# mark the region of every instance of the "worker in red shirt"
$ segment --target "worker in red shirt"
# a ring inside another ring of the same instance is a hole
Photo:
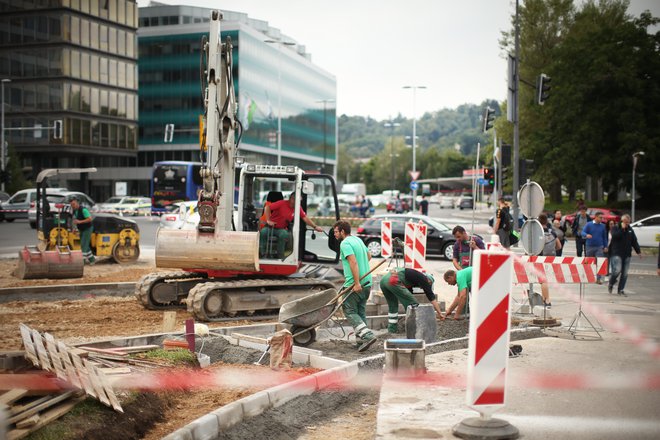
[[[265,207],[264,211],[266,220],[267,227],[263,228],[260,233],[260,242],[259,247],[261,256],[266,256],[269,237],[274,236],[277,238],[277,257],[284,260],[284,254],[286,243],[290,236],[289,225],[294,219],[295,193],[291,193],[289,199],[275,202]],[[300,218],[309,226],[318,232],[323,232],[322,228],[314,224],[312,220],[307,217],[301,206],[299,214]]]

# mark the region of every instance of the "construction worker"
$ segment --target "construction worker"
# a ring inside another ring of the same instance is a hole
[[[459,320],[463,319],[461,316],[461,312],[465,307],[468,295],[471,289],[472,275],[472,266],[458,271],[449,270],[444,273],[444,280],[450,285],[457,285],[458,292],[454,300],[451,305],[447,310],[446,317],[450,316],[453,311],[456,310],[454,317],[454,320]]]
[[[432,288],[434,281],[432,274],[425,274],[414,269],[404,268],[395,268],[381,279],[380,284],[380,288],[388,303],[388,333],[397,333],[398,325],[398,309],[399,301],[406,310],[408,306],[417,307],[419,304],[413,295],[413,288],[418,287],[422,289],[433,306],[438,317],[442,319],[442,313]]]
[[[365,276],[370,270],[370,263],[371,255],[361,239],[351,235],[351,226],[347,221],[339,220],[333,227],[335,237],[340,243],[340,256],[342,263],[345,280],[343,288],[352,287],[344,296],[342,306],[344,314],[354,329],[358,351],[362,352],[368,349],[376,340],[375,336],[367,324],[366,315],[366,304],[370,294],[372,282],[371,274]]]
[[[79,201],[77,198],[73,198],[70,203],[73,213],[73,222],[76,226],[80,234],[80,240],[81,250],[83,254],[84,263],[92,265],[95,263],[95,258],[91,250],[91,237],[93,230],[92,217],[87,208],[81,206]]]

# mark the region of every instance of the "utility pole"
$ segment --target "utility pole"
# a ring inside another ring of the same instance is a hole
[[[394,168],[394,153],[393,136],[394,128],[401,125],[393,122],[390,115],[390,122],[384,124],[384,127],[391,128],[391,185],[391,196],[394,196],[395,183]]]
[[[512,199],[513,207],[513,226],[516,231],[519,231],[519,209],[517,197],[519,189],[520,166],[519,141],[519,99],[520,68],[520,29],[519,6],[519,0],[516,0],[515,21],[515,45],[514,76],[514,90],[512,95],[514,96],[513,111],[514,136],[513,143],[513,195]]]
[[[413,123],[412,146],[412,166],[413,176],[416,172],[416,109],[416,89],[426,89],[426,86],[403,86],[404,89],[413,89]],[[416,203],[417,189],[413,190],[412,207],[414,213],[416,209]]]
[[[6,168],[6,157],[5,134],[5,112],[4,110],[5,106],[4,89],[5,83],[11,82],[11,80],[6,78],[1,80],[1,117],[0,139],[1,157],[1,167],[2,175],[4,175]],[[1,190],[5,192],[5,184],[4,179],[1,185]]]

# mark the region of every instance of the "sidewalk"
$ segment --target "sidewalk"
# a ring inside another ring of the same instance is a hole
[[[589,389],[571,390],[526,388],[523,384],[512,384],[518,377],[533,372],[542,378],[545,373],[586,374],[593,377],[608,378],[619,374],[660,373],[659,363],[633,345],[622,340],[616,335],[605,333],[603,341],[582,341],[547,337],[519,342],[523,349],[522,356],[509,359],[509,382],[506,406],[495,413],[494,417],[506,420],[520,430],[520,437],[531,440],[570,439],[602,440],[611,439],[660,439],[660,393],[656,390],[611,389]],[[402,386],[391,380],[383,380],[377,417],[377,440],[406,438],[425,439],[453,438],[452,427],[467,417],[477,417],[478,413],[465,406],[465,388],[448,388],[437,386],[413,387],[409,385]],[[429,372],[465,376],[467,369],[467,349],[427,356],[426,363]]]

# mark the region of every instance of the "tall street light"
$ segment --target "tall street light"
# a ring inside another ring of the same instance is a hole
[[[635,197],[636,199],[635,190],[635,179],[636,167],[639,156],[646,154],[642,151],[638,151],[640,152],[637,152],[632,155],[633,159],[632,182],[632,222],[635,222]]]
[[[394,128],[401,125],[393,122],[390,115],[390,122],[384,123],[384,127],[391,128],[391,192],[391,196],[394,196],[395,183],[394,172],[394,151],[393,138]]]
[[[11,82],[11,79],[5,79],[7,78],[1,80],[1,98],[0,135],[1,160],[1,169],[3,177],[5,173],[6,167],[6,159],[5,136],[5,104],[4,89],[5,83]],[[1,190],[5,192],[5,184],[4,178],[0,186]]]
[[[333,99],[324,99],[315,101],[318,103],[323,103],[323,156],[322,173],[325,174],[326,172],[326,167],[327,145],[326,139],[327,125],[327,121],[326,117],[327,105],[329,103],[333,103],[336,101]]]
[[[278,55],[278,117],[277,140],[277,165],[280,166],[281,164],[282,140],[281,117],[281,97],[282,93],[281,88],[281,46],[294,46],[296,43],[270,39],[263,42],[277,45]]]
[[[426,86],[421,86],[418,85],[414,86],[403,86],[403,89],[412,89],[413,93],[413,124],[412,147],[412,169],[414,175],[416,172],[416,109],[416,93],[417,89],[426,89]],[[412,209],[414,213],[415,211],[417,190],[415,189],[413,190]]]

